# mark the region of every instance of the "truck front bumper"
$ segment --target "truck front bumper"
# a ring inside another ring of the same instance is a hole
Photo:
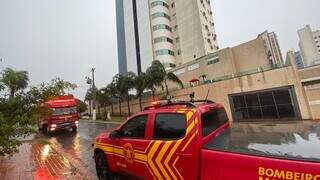
[[[75,121],[73,122],[69,122],[58,124],[53,124],[49,125],[48,131],[49,130],[51,132],[53,132],[59,130],[74,128],[77,128],[79,124],[79,121]]]

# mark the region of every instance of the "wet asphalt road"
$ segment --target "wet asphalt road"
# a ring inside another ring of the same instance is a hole
[[[47,137],[50,144],[57,145],[73,157],[81,160],[84,164],[88,166],[88,170],[93,174],[96,174],[94,161],[92,158],[92,144],[97,136],[101,133],[117,127],[120,124],[108,123],[104,123],[84,121],[80,121],[79,127],[77,133],[72,133],[67,130],[57,132],[51,137]]]

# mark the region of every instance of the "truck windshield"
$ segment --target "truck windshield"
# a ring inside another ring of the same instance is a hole
[[[214,109],[202,114],[201,118],[202,126],[202,136],[205,137],[207,136],[224,124],[228,121],[228,118],[226,112],[224,108],[220,108],[218,109]]]
[[[77,113],[77,107],[69,107],[65,108],[54,108],[52,109],[53,111],[52,115],[67,115]]]

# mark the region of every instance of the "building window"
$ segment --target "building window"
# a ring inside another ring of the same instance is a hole
[[[174,52],[168,49],[163,49],[159,50],[156,50],[156,56],[166,55],[170,55],[174,56]]]
[[[173,72],[175,75],[179,75],[185,73],[185,69],[184,68],[180,68],[182,69],[179,69]]]
[[[181,50],[179,49],[177,52],[178,56],[179,55],[181,54]]]
[[[156,43],[165,42],[173,43],[173,40],[167,37],[162,36],[164,37],[159,37],[154,39],[154,40],[155,45]]]
[[[196,63],[188,66],[188,71],[191,71],[199,68],[199,63]]]
[[[156,25],[152,27],[153,31],[162,30],[160,29],[165,29],[171,32],[172,32],[172,28],[167,25],[163,24],[158,24],[160,25]]]
[[[217,56],[213,57],[207,60],[207,65],[215,64],[219,62],[219,58],[220,57]]]
[[[170,20],[170,16],[165,13],[161,12],[157,12],[157,13],[152,14],[152,19],[153,19],[161,17],[168,18],[166,19]]]
[[[169,5],[166,3],[162,1],[155,1],[151,3],[151,8],[159,5],[169,8]]]
[[[175,25],[174,28],[175,31],[177,31],[178,27],[178,25]]]
[[[176,43],[179,43],[180,42],[180,38],[178,36],[176,39]]]

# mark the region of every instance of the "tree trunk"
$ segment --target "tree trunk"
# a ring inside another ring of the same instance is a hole
[[[93,101],[89,100],[89,114],[91,117],[92,113],[92,102]]]
[[[151,91],[152,91],[153,102],[155,99],[155,91],[153,87],[152,87]]]
[[[15,92],[12,88],[10,91],[10,98],[13,98],[15,94]]]
[[[139,99],[140,111],[142,111],[142,99],[140,94]]]
[[[113,103],[111,103],[111,113],[112,117],[114,114],[114,110]]]
[[[101,115],[100,104],[96,104],[95,106],[98,112],[98,114],[101,118]]]
[[[168,98],[169,94],[168,86],[166,80],[164,82],[166,90],[166,98]]]
[[[107,106],[107,104],[104,104],[104,109],[106,117],[107,117],[108,117]],[[106,120],[108,118],[104,119]]]
[[[131,96],[127,95],[127,101],[128,111],[128,115],[129,117],[131,113],[130,110],[130,97]]]
[[[119,106],[119,113],[121,117],[122,115],[121,102],[121,101],[120,97],[118,100]]]

